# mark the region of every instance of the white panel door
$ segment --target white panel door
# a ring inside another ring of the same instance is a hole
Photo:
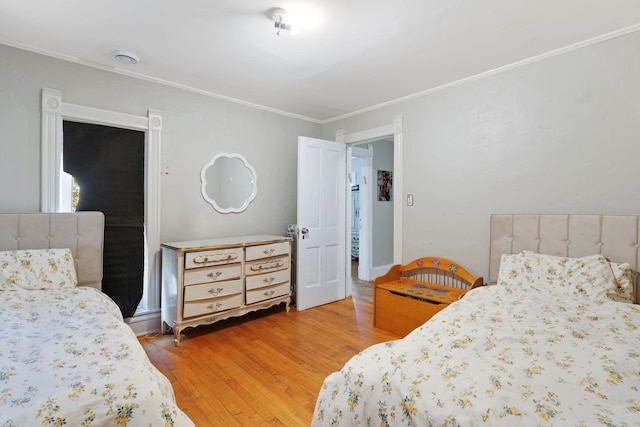
[[[346,260],[345,198],[346,194],[346,144],[304,137],[299,137],[298,152],[297,223],[298,228],[297,245],[297,270],[296,307],[299,311],[345,298]]]

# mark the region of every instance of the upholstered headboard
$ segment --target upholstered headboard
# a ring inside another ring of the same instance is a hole
[[[490,250],[489,283],[496,283],[502,254],[520,253],[523,249],[551,255],[573,257],[578,257],[600,253],[612,262],[629,263],[635,272],[635,294],[636,304],[640,301],[640,287],[638,283],[638,270],[640,263],[640,215],[603,215],[539,214],[493,214],[490,220]]]
[[[100,289],[103,275],[103,254],[104,214],[100,212],[79,212],[77,213],[37,213],[15,214],[0,214],[0,250],[46,249],[53,248],[68,248],[72,251],[75,261],[79,286],[89,286]]]

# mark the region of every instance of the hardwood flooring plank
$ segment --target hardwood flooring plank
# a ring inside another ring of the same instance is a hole
[[[399,338],[391,333],[374,328],[372,306],[369,300],[372,293],[372,282],[354,282],[354,297],[300,312],[293,309],[288,313],[280,306],[210,325],[184,330],[179,348],[173,345],[173,335],[150,335],[139,339],[152,361],[172,382],[179,406],[189,415],[197,426],[306,426],[310,424],[318,393],[325,377],[343,366],[346,361],[363,349],[373,344]]]

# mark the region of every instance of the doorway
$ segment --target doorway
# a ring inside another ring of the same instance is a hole
[[[387,272],[393,263],[393,172],[394,168],[393,145],[393,138],[389,137],[352,146],[352,184],[351,211],[351,229],[352,265],[357,264],[357,276],[358,280],[371,281],[376,277]],[[384,194],[381,191],[379,175],[383,176],[386,184]]]
[[[370,263],[370,236],[368,232],[371,215],[371,205],[370,194],[372,153],[369,145],[365,144],[357,146],[353,146],[351,152],[351,170],[350,174],[351,190],[351,215],[350,240],[351,252],[352,280],[354,278],[365,281],[369,281],[368,266]]]
[[[351,158],[354,148],[370,142],[385,139],[392,141],[393,162],[393,199],[390,206],[392,213],[392,225],[388,226],[392,229],[392,264],[401,264],[403,259],[402,253],[403,239],[403,219],[402,215],[403,185],[402,163],[403,153],[403,115],[397,115],[391,124],[348,134],[341,130],[336,131],[335,140],[347,145],[347,158]],[[359,236],[359,264],[364,264],[363,254],[364,248],[368,245],[362,240],[373,235],[371,224],[364,224],[365,212],[361,202],[360,206],[361,210],[361,224]],[[347,282],[347,295],[351,295],[353,286],[351,272],[351,246],[347,245],[345,256],[347,268],[346,274]],[[347,197],[345,215],[347,223],[345,237],[348,243],[351,238],[351,197]],[[381,274],[386,273],[385,266],[377,270],[370,267],[368,275],[362,275],[370,280]],[[351,174],[351,164],[349,160],[347,172]],[[374,180],[372,171],[369,180]]]

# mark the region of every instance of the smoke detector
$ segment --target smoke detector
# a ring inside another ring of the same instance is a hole
[[[136,54],[131,52],[120,50],[115,50],[111,52],[111,56],[117,61],[124,64],[131,65],[136,65],[139,61],[139,56]]]

